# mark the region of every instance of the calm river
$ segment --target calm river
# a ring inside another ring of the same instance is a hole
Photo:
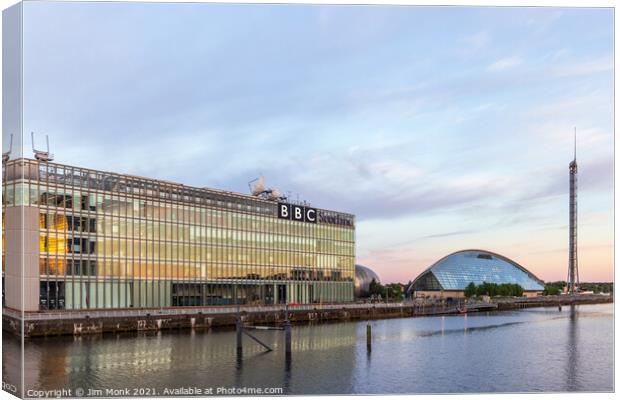
[[[293,356],[289,364],[285,363],[283,331],[253,331],[255,335],[275,349],[266,354],[257,343],[244,336],[244,352],[240,360],[236,357],[235,333],[231,331],[195,332],[186,331],[76,338],[67,337],[27,340],[25,350],[26,390],[49,390],[65,388],[91,390],[122,389],[142,389],[144,394],[166,395],[165,390],[196,388],[203,390],[222,388],[281,388],[284,394],[523,392],[558,391],[613,391],[613,304],[568,307],[528,309],[510,312],[475,314],[460,316],[409,318],[372,321],[373,343],[371,352],[366,347],[366,321],[297,326],[293,326]],[[3,382],[18,385],[19,341],[4,333],[3,338]]]

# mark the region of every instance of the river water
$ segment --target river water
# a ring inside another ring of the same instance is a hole
[[[106,396],[105,389],[129,390],[129,394],[166,395],[172,390],[202,390],[201,394],[232,388],[275,388],[288,394],[470,393],[477,392],[609,391],[613,391],[613,304],[554,308],[535,308],[516,311],[449,316],[392,319],[371,321],[373,336],[371,352],[366,345],[366,321],[293,326],[293,358],[287,363],[284,351],[284,334],[280,331],[253,331],[254,335],[275,349],[264,353],[259,345],[245,336],[243,357],[237,357],[234,331],[191,332],[185,331],[144,334],[105,335],[97,337],[58,337],[27,340],[24,354],[27,390],[52,390],[66,388],[83,391]],[[19,340],[3,334],[3,382],[19,385]]]

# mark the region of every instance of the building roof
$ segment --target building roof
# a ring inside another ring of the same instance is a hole
[[[416,290],[453,290],[457,291],[464,290],[467,285],[472,282],[477,285],[482,284],[483,282],[500,284],[505,283],[519,284],[525,291],[542,291],[544,287],[544,282],[522,266],[504,256],[485,250],[468,249],[455,252],[444,257],[429,267],[414,280],[410,288]]]
[[[54,184],[73,186],[82,186],[92,189],[131,194],[136,190],[140,191],[142,197],[149,197],[154,199],[188,203],[193,205],[198,204],[210,204],[213,202],[220,207],[231,208],[235,211],[243,210],[247,211],[247,206],[254,207],[252,211],[272,215],[276,214],[277,201],[267,200],[248,194],[203,187],[195,187],[165,180],[148,178],[132,175],[106,171],[96,170],[51,162],[43,162],[26,158],[15,158],[2,165],[7,169],[7,180],[20,179],[42,180]],[[351,220],[355,226],[355,215],[343,212],[314,207],[323,214],[340,216]]]

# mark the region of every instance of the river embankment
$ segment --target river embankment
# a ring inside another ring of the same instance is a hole
[[[233,327],[239,317],[245,325],[282,325],[288,319],[293,323],[318,323],[322,322],[412,317],[510,310],[533,307],[558,307],[582,304],[613,303],[613,297],[602,295],[561,295],[549,296],[492,299],[486,302],[476,301],[464,303],[449,303],[429,300],[392,303],[362,303],[244,306],[185,307],[160,309],[132,309],[30,312],[23,313],[7,308],[3,309],[3,330],[19,336],[32,337],[63,335],[84,335],[120,332],[153,331],[176,329],[210,329],[218,327]]]

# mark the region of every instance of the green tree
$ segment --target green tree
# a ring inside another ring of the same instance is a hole
[[[386,285],[387,294],[389,299],[397,300],[401,300],[404,298],[404,294],[403,287],[400,283],[392,283]]]
[[[475,287],[472,282],[466,287],[465,292],[467,297],[467,293],[472,293],[475,291],[476,296],[481,296],[486,295],[491,297],[502,296],[519,296],[519,297],[523,295],[523,289],[520,285],[507,283],[500,284],[485,282]]]
[[[555,283],[550,283],[546,284],[543,291],[543,295],[558,295],[561,293],[562,289],[564,286],[564,282],[553,282]]]
[[[476,290],[477,288],[474,282],[470,282],[465,289],[464,292],[465,297],[469,298],[476,295]]]
[[[385,295],[385,291],[384,287],[373,278],[369,285],[369,292],[371,296],[374,295],[376,296],[381,295]]]
[[[512,295],[515,296],[519,297],[523,296],[524,289],[523,288],[523,287],[518,284],[513,284],[513,290],[514,290]]]
[[[587,291],[592,291],[596,294],[601,293],[613,293],[613,283],[607,283],[603,282],[591,283],[584,282],[579,285],[580,290]]]

